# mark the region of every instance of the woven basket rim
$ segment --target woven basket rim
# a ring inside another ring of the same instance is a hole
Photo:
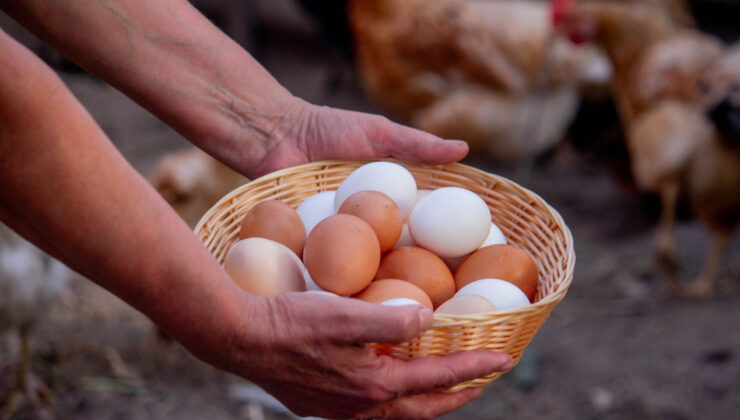
[[[236,188],[224,196],[211,206],[209,210],[203,215],[194,228],[194,233],[198,236],[213,212],[235,196],[241,194],[252,186],[285,176],[305,169],[326,166],[354,165],[378,161],[394,162],[406,166],[412,166],[421,168],[443,170],[447,168],[457,168],[491,178],[500,183],[514,185],[531,197],[549,213],[563,233],[567,257],[565,263],[565,269],[555,290],[532,304],[522,307],[492,312],[463,315],[434,315],[434,327],[447,327],[474,322],[478,325],[491,321],[500,322],[503,318],[514,317],[540,310],[547,306],[552,306],[564,298],[572,282],[576,258],[572,233],[558,211],[551,206],[538,194],[502,176],[490,173],[474,167],[459,162],[447,164],[429,165],[389,158],[359,159],[351,159],[325,160],[310,162],[274,171],[254,179]]]

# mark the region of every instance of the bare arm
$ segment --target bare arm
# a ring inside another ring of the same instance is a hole
[[[251,177],[281,168],[317,159],[386,156],[427,163],[446,163],[460,160],[468,151],[463,142],[445,142],[435,136],[395,124],[382,117],[313,106],[291,95],[245,51],[209,22],[185,0],[129,0],[121,1],[99,0],[30,0],[21,2],[0,0],[0,6],[43,39],[82,66],[126,93],[192,142],[233,168]]]
[[[208,328],[215,322],[189,311],[179,312],[185,302],[200,298],[208,306],[216,307],[215,302],[222,302],[225,313],[214,313],[211,317],[228,317],[229,296],[239,291],[188,228],[135,170],[127,163],[84,109],[72,96],[52,71],[0,31],[0,186],[0,215],[4,221],[50,253],[147,314],[157,323],[183,340],[188,341],[187,334],[197,334],[200,328]]]
[[[53,73],[41,61],[0,31],[0,219],[59,259],[141,311],[203,361],[258,383],[297,413],[337,418],[356,417],[429,418],[459,407],[483,392],[481,388],[448,394],[434,392],[464,381],[511,367],[508,355],[489,352],[467,352],[445,357],[428,357],[406,362],[376,355],[362,344],[375,341],[403,342],[421,334],[432,322],[431,310],[414,307],[391,308],[345,299],[289,293],[270,299],[255,297],[239,290],[188,228],[140,175],[123,159],[93,120]]]

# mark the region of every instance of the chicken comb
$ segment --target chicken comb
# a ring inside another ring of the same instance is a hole
[[[553,0],[551,4],[551,9],[552,19],[553,25],[558,26],[562,21],[567,11],[575,4],[577,0]]]

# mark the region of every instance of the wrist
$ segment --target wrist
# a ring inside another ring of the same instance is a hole
[[[308,104],[280,87],[257,96],[252,92],[222,91],[214,93],[214,119],[220,126],[221,133],[200,144],[200,146],[232,168],[250,177],[255,177],[259,172],[258,168],[270,151],[282,137],[274,135],[284,123],[284,120]]]

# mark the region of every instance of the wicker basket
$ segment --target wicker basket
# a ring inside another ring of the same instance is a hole
[[[545,322],[554,306],[564,297],[573,277],[575,256],[572,236],[560,215],[537,195],[504,178],[460,164],[437,166],[426,166],[399,162],[413,174],[420,189],[431,189],[452,186],[465,188],[478,194],[489,206],[493,221],[502,231],[511,243],[527,250],[534,258],[538,266],[539,282],[535,303],[526,307],[484,314],[465,316],[435,316],[434,325],[419,338],[407,343],[396,345],[377,343],[372,345],[376,352],[404,359],[427,355],[442,355],[453,352],[476,349],[485,349],[509,353],[516,363],[534,335]],[[195,232],[221,264],[231,244],[237,240],[242,217],[252,206],[266,199],[277,199],[295,207],[310,196],[325,190],[335,190],[352,171],[369,161],[317,161],[315,162],[275,172],[243,185],[225,196],[204,215],[195,228]],[[496,379],[501,373],[494,374],[457,385],[452,391],[474,386],[482,386]]]

